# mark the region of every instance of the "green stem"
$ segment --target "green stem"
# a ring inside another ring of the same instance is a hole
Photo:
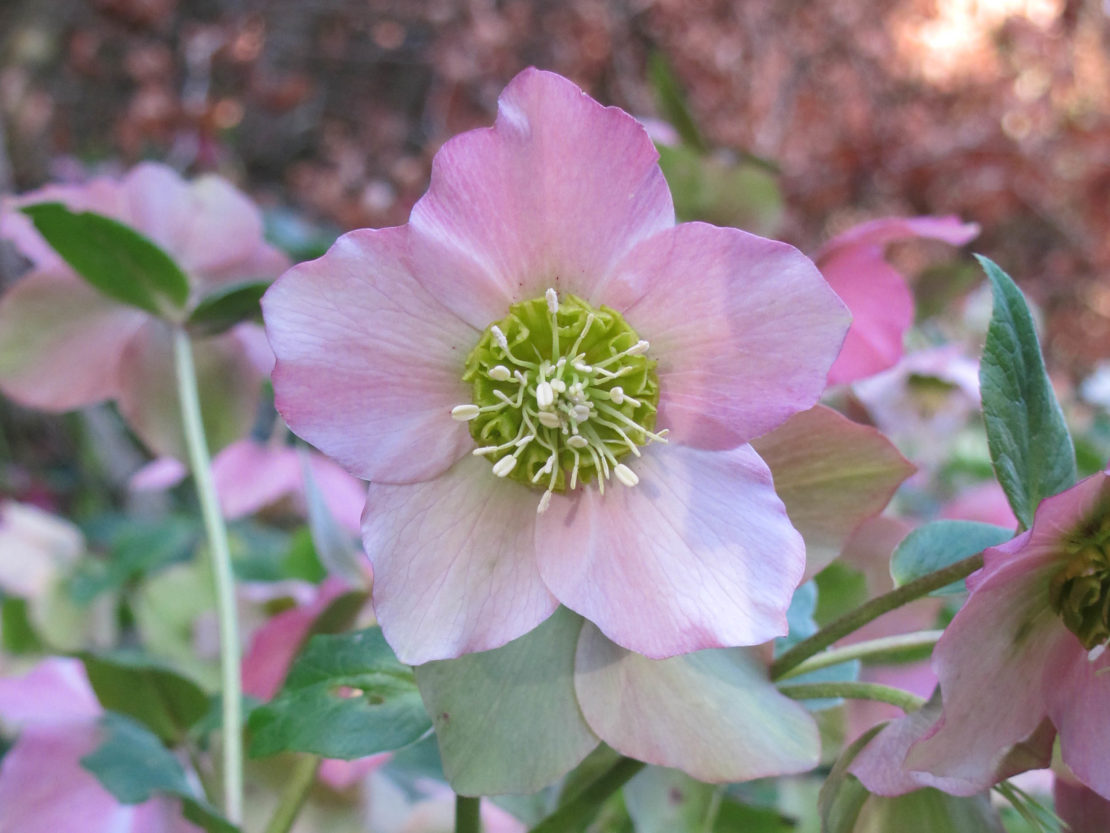
[[[180,407],[190,464],[207,534],[217,603],[221,668],[222,730],[224,811],[230,821],[237,824],[242,821],[243,799],[243,765],[240,660],[239,637],[234,582],[227,533],[215,490],[200,406],[197,380],[191,344],[185,331],[179,327],[174,333],[174,354]]]
[[[289,833],[315,782],[321,759],[313,755],[308,755],[300,758],[295,764],[265,833]]]
[[[871,621],[886,613],[969,575],[982,567],[984,558],[979,553],[908,583],[896,589],[869,601],[826,626],[810,637],[792,647],[773,662],[770,668],[771,680],[779,680],[789,671],[845,636],[854,632]]]
[[[798,700],[807,700],[833,698],[862,699],[892,704],[907,712],[913,711],[924,705],[924,699],[904,690],[880,684],[863,682],[829,682],[828,683],[798,684],[780,686],[779,691],[786,696]]]
[[[838,648],[833,648],[811,657],[780,675],[778,679],[783,680],[835,665],[859,659],[880,662],[904,661],[908,659],[915,659],[924,652],[928,653],[943,633],[943,630],[930,630],[870,640]]]
[[[456,795],[455,824],[455,833],[481,833],[480,810],[481,798]]]
[[[590,819],[595,815],[606,800],[644,767],[644,763],[623,756],[607,771],[532,829],[530,833],[563,833],[563,831],[580,831],[585,829]]]

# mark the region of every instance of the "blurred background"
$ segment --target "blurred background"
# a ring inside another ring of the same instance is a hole
[[[0,190],[27,190],[51,179],[75,180],[150,158],[163,159],[189,173],[216,169],[239,182],[270,208],[271,225],[287,247],[306,256],[346,228],[400,224],[426,186],[432,155],[451,134],[491,122],[499,90],[522,67],[534,65],[563,73],[602,101],[670,124],[655,126],[660,140],[677,130],[681,145],[665,160],[680,212],[788,239],[811,254],[830,236],[860,220],[891,214],[959,214],[984,228],[973,249],[990,254],[1044,309],[1051,366],[1065,377],[1081,378],[1110,348],[1110,1],[1096,0],[497,0],[1,0],[0,16]],[[979,281],[976,269],[946,277],[947,293]],[[7,258],[4,278],[18,270]]]

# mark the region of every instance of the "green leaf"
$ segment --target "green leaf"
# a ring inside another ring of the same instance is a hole
[[[498,649],[425,664],[416,669],[416,678],[429,712],[433,715],[445,772],[455,791],[467,795],[534,792],[546,786],[583,760],[599,741],[583,719],[576,699],[574,673],[575,651],[583,620],[561,606],[548,620],[529,633]]]
[[[84,652],[77,654],[84,664],[91,685],[101,704],[106,710],[117,712],[139,721],[163,740],[172,743],[180,740],[191,725],[204,716],[208,708],[208,696],[196,683],[163,663],[137,653],[119,651],[102,653]]]
[[[649,81],[662,118],[671,124],[685,143],[698,150],[706,151],[706,145],[692,115],[685,102],[685,94],[665,56],[660,52],[655,52],[649,57],[648,68]]]
[[[308,752],[330,758],[353,759],[399,748],[416,740],[431,727],[410,668],[397,660],[377,627],[352,633],[314,636],[294,663],[282,689],[272,702],[253,711],[248,723],[253,736],[249,750],[254,758],[286,751]]]
[[[991,547],[999,545],[1011,539],[1014,534],[1013,530],[987,523],[958,520],[938,520],[924,525],[910,532],[894,551],[891,561],[891,572],[895,582],[899,586],[939,570]],[[935,591],[931,595],[943,595],[961,592],[965,589],[962,580]]]
[[[696,780],[678,770],[649,766],[633,777],[623,789],[626,806],[638,833],[702,833],[708,828],[706,823],[714,807],[717,787]]]
[[[74,213],[61,203],[40,203],[24,207],[22,211],[32,219],[37,230],[55,250],[81,277],[106,296],[157,315],[182,309],[188,300],[189,290],[188,279],[172,258],[151,240],[125,225],[107,217],[90,212]]]
[[[1074,485],[1077,475],[1073,444],[1045,368],[1031,315],[1022,294],[1010,277],[988,258],[977,256],[992,285],[994,306],[981,361],[980,374],[984,418],[991,457],[996,474],[1020,523],[1026,528],[1031,527],[1036,507],[1044,498],[1058,493]]]
[[[777,656],[817,632],[818,626],[814,618],[817,604],[818,587],[814,581],[809,581],[798,587],[792,599],[787,614],[789,630],[787,636],[774,640],[774,649]],[[859,680],[860,661],[854,660],[799,675],[791,680],[791,684],[809,684],[835,682],[850,682]],[[838,706],[843,702],[841,698],[823,698],[804,701],[804,705],[811,711],[820,711]]]
[[[270,281],[246,281],[223,287],[210,294],[200,301],[185,323],[192,334],[199,336],[210,336],[224,332],[239,323],[250,320],[261,321],[260,299],[270,285]]]
[[[95,751],[81,759],[82,766],[94,775],[116,799],[125,804],[140,804],[157,795],[167,795],[181,799],[184,817],[212,833],[237,833],[238,829],[202,798],[198,797],[191,788],[182,765],[154,734],[128,717],[108,712],[99,720],[104,739]]]
[[[16,597],[1,597],[0,602],[0,643],[5,651],[15,654],[24,654],[40,652],[44,647],[30,620],[27,600]]]

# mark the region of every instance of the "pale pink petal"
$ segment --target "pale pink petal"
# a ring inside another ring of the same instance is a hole
[[[309,453],[308,464],[313,478],[333,518],[346,529],[356,536],[361,530],[361,518],[366,502],[366,483],[352,476],[323,455]]]
[[[70,720],[97,717],[102,710],[87,679],[82,663],[78,660],[54,657],[44,660],[21,677],[0,677],[0,722],[10,728],[39,723],[53,723]]]
[[[291,447],[281,446],[273,447],[261,444],[251,439],[232,442],[212,460],[212,474],[223,514],[230,520],[250,515],[290,494],[303,490],[303,477],[297,450]]]
[[[439,475],[474,445],[467,426],[450,418],[452,406],[470,401],[470,386],[462,382],[465,358],[477,341],[478,333],[446,311],[408,272],[409,236],[404,228],[356,231],[341,237],[323,258],[294,267],[268,291],[262,301],[268,334],[278,360],[274,375],[277,407],[292,430],[363,479],[397,483],[424,480]]]
[[[536,551],[543,580],[561,602],[594,623],[615,643],[649,657],[660,658],[707,648],[761,643],[787,632],[785,612],[804,569],[804,547],[772,485],[770,471],[749,445],[724,452],[709,452],[677,446],[653,447],[627,465],[639,476],[640,484],[630,489],[612,481],[603,496],[594,487],[555,497],[536,525]]]
[[[1057,775],[1053,786],[1054,808],[1059,818],[1067,824],[1068,833],[1104,833],[1110,829],[1110,800],[1081,784]]]
[[[825,387],[827,372],[842,342],[850,319],[847,311],[810,261],[793,247],[742,232],[689,222],[655,236],[637,246],[621,265],[603,301],[624,312],[627,322],[652,345],[648,355],[656,360],[660,386],[659,425],[669,429],[672,441],[701,448],[723,449],[747,442],[782,423],[789,415],[813,406]]]
[[[429,482],[398,486],[371,484],[363,524],[363,542],[374,569],[373,599],[375,612],[389,643],[403,662],[413,665],[496,648],[524,634],[548,618],[559,604],[540,580],[535,561],[533,539],[538,493],[493,475],[486,461],[469,455],[439,477]]]
[[[955,217],[918,217],[914,218],[884,218],[859,225],[835,238],[823,247],[816,259],[824,276],[852,311],[853,322],[840,355],[829,374],[829,384],[838,384],[871,375],[893,365],[902,354],[902,335],[913,321],[913,295],[901,275],[886,263],[883,257],[883,246],[896,240],[917,237],[933,238],[960,246],[978,235],[977,224],[965,224]]]
[[[147,833],[199,833],[200,829],[182,819],[177,802],[156,798],[139,805],[121,805],[80,763],[80,759],[96,749],[100,733],[94,720],[37,725],[25,729],[0,763],[0,833]]]
[[[32,505],[13,501],[0,501],[0,592],[28,600],[45,600],[70,568],[85,551],[84,539],[79,529],[69,522]]]
[[[247,322],[235,326],[229,332],[239,344],[240,348],[262,376],[269,377],[272,373],[275,362],[275,358],[264,329],[256,324]]]
[[[966,489],[945,505],[940,513],[940,517],[946,519],[968,520],[994,524],[1003,527],[1016,528],[1018,523],[1004,491],[997,481],[991,480]]]
[[[121,357],[127,345],[147,317],[144,313],[106,298],[78,277],[64,271],[35,272],[19,281],[0,299],[0,386],[7,395],[27,406],[56,411],[67,410],[112,398],[118,394],[122,381],[120,367]]]
[[[469,131],[448,141],[435,156],[428,193],[413,208],[410,225],[419,243],[413,246],[419,280],[452,310],[480,330],[505,316],[511,303],[541,296],[549,286],[595,301],[604,301],[603,288],[618,260],[638,241],[675,223],[670,194],[657,162],[659,156],[643,127],[620,109],[602,107],[571,82],[549,72],[526,68],[500,95],[497,120],[493,128]]]
[[[124,350],[120,368],[122,387],[118,397],[119,408],[130,426],[154,453],[188,460],[181,420],[170,326],[158,320],[148,319]],[[210,452],[215,453],[248,432],[255,419],[263,378],[255,364],[243,349],[234,331],[217,336],[193,341],[193,352],[207,441]]]
[[[184,463],[172,457],[159,457],[149,462],[134,473],[128,480],[128,488],[133,491],[161,491],[171,488],[179,483],[187,477],[188,470]]]
[[[820,745],[816,725],[804,707],[780,694],[767,679],[766,670],[750,652],[739,649],[703,651],[663,660],[652,660],[618,647],[587,621],[583,627],[576,656],[575,685],[583,715],[596,734],[620,753],[650,763],[680,769],[702,781],[731,782],[808,770],[817,765]]]
[[[366,757],[352,760],[326,759],[322,761],[318,771],[318,779],[334,790],[346,790],[360,783],[369,775],[387,763],[393,756],[393,752],[385,752]]]
[[[333,600],[348,589],[341,580],[329,579],[317,588],[316,596],[309,604],[292,608],[276,615],[254,633],[242,662],[243,693],[265,700],[272,698],[280,688],[291,664],[309,633],[313,624]]]
[[[945,631],[933,652],[933,663],[943,695],[944,714],[929,735],[912,747],[906,759],[907,768],[965,781],[982,789],[992,784],[1009,748],[1032,734],[1048,712],[1047,692],[1041,683],[1052,660],[1077,642],[1048,606],[1048,584],[1059,568],[1056,550],[1028,549],[1006,560],[992,562],[972,581],[973,593]]]
[[[1061,654],[1057,659],[1058,674],[1045,669],[1048,679],[1049,715],[1059,732],[1063,759],[1078,779],[1106,799],[1110,801],[1110,767],[1106,756],[1110,745],[1110,654],[1104,651],[1094,661],[1090,660],[1078,640],[1073,637],[1069,646],[1070,662]]]

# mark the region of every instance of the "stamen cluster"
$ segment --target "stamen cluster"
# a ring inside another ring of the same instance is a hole
[[[488,327],[467,359],[463,380],[472,383],[474,402],[453,407],[452,418],[469,421],[471,434],[479,445],[472,453],[489,458],[495,476],[508,477],[542,491],[538,512],[546,511],[552,495],[595,480],[602,493],[610,477],[629,487],[636,486],[639,477],[620,460],[629,454],[640,456],[639,447],[653,441],[665,442],[665,431],[653,431],[659,392],[654,361],[646,356],[650,344],[640,338],[619,313],[607,307],[595,308],[573,295],[562,299],[550,288],[543,297],[512,305],[506,318]]]
[[[1069,562],[1054,577],[1050,585],[1050,603],[1066,625],[1089,651],[1110,641],[1110,514],[1099,512],[1100,520],[1089,523],[1069,548],[1072,552]]]

